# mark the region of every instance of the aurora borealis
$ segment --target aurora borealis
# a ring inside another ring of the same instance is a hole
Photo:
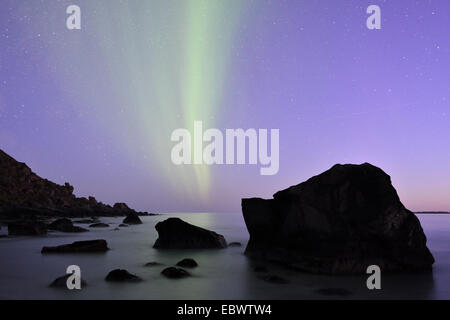
[[[300,182],[338,163],[373,163],[390,174],[403,202],[410,210],[450,210],[450,132],[449,128],[450,6],[449,1],[331,1],[157,0],[72,0],[68,1],[2,0],[0,16],[0,148],[20,161],[26,162],[37,174],[59,183],[70,182],[79,196],[95,195],[97,199],[107,203],[123,201],[138,209],[152,211],[235,211],[240,209],[240,197],[270,196],[276,191]],[[275,128],[280,130],[280,170],[276,176],[261,176],[255,166],[174,166],[170,159],[170,133],[177,128],[192,128],[196,119],[213,128]],[[66,30],[66,6],[78,4],[82,11],[82,30]],[[382,9],[382,30],[366,29],[366,7],[377,3]]]

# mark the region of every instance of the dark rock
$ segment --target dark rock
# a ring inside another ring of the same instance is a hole
[[[253,268],[254,272],[260,273],[264,273],[268,272],[267,268],[263,266],[257,266]]]
[[[123,224],[123,223],[118,226],[120,227],[128,227],[128,225],[127,224]]]
[[[150,263],[146,263],[145,266],[148,267],[152,267],[164,265],[162,263],[154,262],[148,262]]]
[[[67,279],[71,276],[70,274],[66,274],[66,275],[60,277],[54,280],[50,285],[50,287],[67,289]],[[82,279],[81,280],[81,286],[84,287],[87,285],[86,281]]]
[[[105,223],[95,223],[88,226],[91,228],[102,228],[109,227],[109,225]]]
[[[272,275],[268,274],[270,275],[265,275],[259,276],[260,279],[267,282],[277,284],[284,284],[289,283],[289,281],[281,277],[274,275]]]
[[[316,293],[327,296],[348,296],[352,294],[352,292],[346,289],[342,288],[324,288],[322,289],[316,290]]]
[[[160,273],[162,274],[166,277],[168,278],[177,279],[186,277],[190,276],[189,272],[183,269],[174,267],[168,267],[170,268],[166,268]]]
[[[310,272],[331,274],[354,273],[365,273],[368,266],[374,264],[379,266],[384,271],[413,271],[430,270],[434,260],[426,245],[426,237],[416,216],[404,207],[391,183],[390,177],[380,169],[367,163],[360,165],[336,165],[329,170],[298,185],[276,193],[273,200],[254,199],[242,199],[242,209],[250,237],[246,252],[248,256],[280,262],[294,268]]]
[[[104,252],[108,250],[107,243],[105,240],[91,240],[89,241],[78,241],[71,244],[62,245],[54,247],[43,247],[41,253],[75,253],[98,252]]]
[[[120,269],[116,269],[112,271],[106,276],[105,280],[111,282],[137,282],[142,280],[141,278],[135,275],[131,274],[126,270]]]
[[[217,249],[226,248],[227,244],[225,238],[221,235],[211,231],[190,224],[178,218],[170,218],[162,222],[158,222],[155,227],[158,232],[159,236],[154,245],[154,248],[161,249]]]
[[[60,185],[54,183],[37,175],[24,163],[18,162],[0,149],[0,215],[16,219],[23,219],[36,216],[63,217],[115,216],[125,216],[132,213],[143,215],[147,213],[139,213],[131,209],[125,204],[117,204],[112,207],[97,201],[94,197],[84,198],[77,198],[73,193],[75,188],[68,183]]]
[[[135,213],[131,213],[127,215],[127,216],[123,221],[124,224],[132,225],[135,224],[142,224],[142,222],[138,215]]]
[[[194,268],[198,266],[197,262],[193,259],[187,258],[178,262],[176,265],[180,267],[190,268]]]
[[[227,245],[230,247],[240,247],[243,245],[239,242],[232,242]]]
[[[120,229],[121,228],[117,228],[117,227],[112,230],[114,231],[119,231]]]
[[[62,218],[54,221],[48,227],[49,230],[54,230],[64,232],[72,233],[81,232],[85,232],[89,231],[89,230],[76,226],[74,226],[71,220],[66,218]]]
[[[93,224],[98,222],[98,219],[82,219],[80,220],[75,220],[74,223],[81,224]]]
[[[47,233],[47,226],[45,223],[37,221],[19,221],[17,222],[12,222],[8,224],[8,235],[13,236],[32,236],[43,235]]]

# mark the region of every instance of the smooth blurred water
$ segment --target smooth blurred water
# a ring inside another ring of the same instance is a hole
[[[0,299],[325,299],[450,299],[450,215],[427,214],[419,216],[428,239],[428,245],[436,260],[432,274],[382,275],[382,290],[369,291],[366,286],[366,276],[330,276],[314,275],[288,270],[276,265],[266,264],[269,272],[289,280],[289,284],[272,284],[259,279],[259,274],[253,271],[253,266],[262,264],[249,260],[243,253],[249,237],[241,214],[215,214],[199,213],[195,214],[167,215],[143,217],[143,224],[113,231],[122,220],[118,218],[104,218],[100,220],[111,225],[107,229],[92,229],[88,233],[70,234],[56,232],[42,237],[20,237],[0,239]],[[193,224],[213,230],[225,236],[228,242],[241,242],[243,247],[233,247],[221,250],[156,250],[152,247],[158,235],[154,227],[158,221],[164,220],[171,216],[177,216]],[[40,251],[42,247],[70,243],[77,240],[106,239],[111,250],[101,254],[64,254],[42,255]],[[88,285],[78,292],[47,287],[54,279],[65,274],[66,267],[73,264],[80,266],[83,278],[87,281]],[[176,264],[180,260],[187,257],[194,258],[200,266],[190,271],[193,277],[175,280],[164,278],[160,273],[163,268]],[[145,280],[139,283],[107,283],[104,279],[108,272],[117,268],[127,269]],[[343,288],[353,293],[345,297],[320,295],[316,290],[324,288]],[[153,261],[162,262],[165,266],[145,267],[144,264]],[[6,233],[6,228],[2,227],[0,233]]]

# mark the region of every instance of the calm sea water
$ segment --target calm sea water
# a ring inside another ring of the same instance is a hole
[[[91,229],[89,233],[76,234],[52,233],[42,237],[21,237],[0,239],[0,299],[324,299],[367,299],[450,299],[450,215],[426,214],[419,217],[428,239],[428,245],[436,260],[433,272],[429,274],[382,275],[382,290],[369,291],[366,287],[366,276],[330,276],[314,275],[287,270],[276,265],[266,265],[270,273],[277,275],[289,280],[289,284],[275,284],[263,282],[253,270],[256,264],[243,254],[248,238],[248,234],[241,214],[213,214],[199,213],[195,214],[163,215],[143,218],[144,224],[113,231],[122,220],[117,218],[103,218],[102,221],[111,224],[107,229]],[[152,247],[158,235],[154,227],[158,221],[164,220],[171,216],[177,216],[193,224],[213,230],[224,235],[228,242],[241,242],[243,246],[219,250],[204,250],[168,251],[156,250]],[[41,255],[40,251],[43,246],[66,244],[75,241],[92,239],[106,239],[111,250],[103,254],[71,254]],[[66,267],[73,264],[80,266],[83,278],[87,281],[88,285],[78,292],[47,287],[54,279],[65,274]],[[175,264],[180,260],[187,257],[194,258],[200,265],[191,271],[193,277],[177,280],[165,279],[160,273],[163,268]],[[103,280],[108,272],[117,268],[127,269],[145,280],[139,283],[109,283]],[[344,288],[352,293],[347,296],[323,296],[317,290],[326,288]],[[151,261],[163,262],[164,266],[152,267],[145,267],[144,264]],[[6,228],[2,227],[0,233],[6,233]]]

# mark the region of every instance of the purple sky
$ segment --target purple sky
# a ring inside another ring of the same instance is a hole
[[[0,15],[0,148],[19,160],[27,163],[38,174],[59,183],[70,182],[79,196],[93,195],[105,203],[123,201],[140,210],[157,211],[240,211],[240,198],[253,196],[270,197],[274,192],[300,182],[329,168],[336,163],[373,163],[390,174],[404,204],[411,210],[450,210],[450,1],[362,0],[334,1],[242,1],[234,0],[223,2],[131,1],[127,4],[116,0],[24,1],[3,0]],[[170,133],[177,128],[185,127],[191,118],[202,121],[210,128],[280,128],[280,170],[276,176],[259,176],[259,166],[210,166],[197,176],[192,166],[175,167],[170,160]],[[76,4],[82,8],[82,30],[66,30],[66,6]],[[381,7],[382,30],[368,30],[366,8],[373,3]]]

